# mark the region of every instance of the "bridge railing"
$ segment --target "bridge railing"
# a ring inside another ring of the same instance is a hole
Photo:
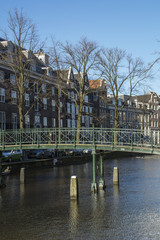
[[[44,128],[42,129],[29,129],[19,130],[13,131],[15,130],[0,131],[0,144],[2,147],[8,145],[19,145],[19,146],[27,144],[31,145],[52,144],[74,144],[72,145],[81,144],[92,144],[115,145],[124,145],[135,146],[139,145],[150,146],[160,146],[160,131],[150,131],[150,134],[147,134],[143,131],[131,129],[120,129],[98,128],[80,128],[80,137],[78,143],[76,139],[77,133],[77,129],[73,128],[61,128],[60,130],[56,128]]]

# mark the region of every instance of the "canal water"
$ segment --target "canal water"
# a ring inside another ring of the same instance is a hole
[[[106,191],[101,191],[96,194],[91,194],[92,166],[91,162],[81,165],[50,168],[31,170],[26,170],[26,182],[24,185],[19,183],[19,173],[5,177],[7,187],[0,190],[0,240],[82,240],[121,240],[160,240],[160,156],[146,156],[144,157],[135,157],[105,160],[104,165],[106,187]],[[70,175],[77,175],[79,183],[79,201],[70,200],[69,195]],[[112,179],[113,167],[119,167],[120,178],[120,182],[119,186],[113,186]]]

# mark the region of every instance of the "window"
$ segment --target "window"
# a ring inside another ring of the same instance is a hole
[[[0,88],[0,102],[6,103],[5,102],[5,89],[4,88]]]
[[[75,121],[76,120],[72,119],[72,127],[75,128]]]
[[[26,128],[30,128],[30,117],[31,116],[27,115],[25,117],[25,126]]]
[[[55,111],[55,100],[52,99],[52,111]]]
[[[38,93],[38,83],[36,82],[34,82],[34,93]]]
[[[61,127],[63,127],[63,119],[61,119],[60,122]]]
[[[40,123],[40,116],[37,116],[37,114],[34,118],[34,123],[37,124],[35,123]]]
[[[29,88],[29,82],[30,81],[26,80],[24,82],[24,87]]]
[[[25,93],[25,106],[29,107],[30,105],[30,98],[29,94]]]
[[[92,113],[92,107],[90,107],[90,113]]]
[[[75,112],[75,105],[76,104],[72,103],[72,113],[74,116]]]
[[[5,130],[6,128],[6,113],[1,111],[0,112],[0,126],[1,130]]]
[[[17,114],[16,113],[12,113],[12,129],[17,129]]]
[[[46,84],[42,84],[42,92],[46,93]]]
[[[88,96],[86,94],[85,98],[85,102],[89,103],[88,102]]]
[[[123,121],[127,120],[126,119],[126,113],[125,112],[121,113],[123,114]]]
[[[56,127],[56,118],[52,118],[52,127]]]
[[[47,127],[47,117],[43,117],[43,126],[46,127]]]
[[[16,81],[15,76],[14,74],[10,74],[10,82],[13,84],[15,84]]]
[[[110,112],[110,119],[113,120],[114,120],[114,111],[112,109]]]
[[[47,110],[47,98],[43,98],[44,111],[45,110]]]
[[[63,109],[62,108],[62,102],[60,102],[60,110],[61,114]]]
[[[70,128],[71,126],[71,120],[69,119],[67,119],[67,127]]]
[[[4,80],[4,72],[2,71],[0,71],[0,82],[3,82]]]
[[[52,96],[54,96],[55,92],[55,87],[52,87]]]
[[[86,122],[85,121],[85,119],[83,115],[82,117],[82,123]]]
[[[16,91],[12,90],[11,91],[11,102],[12,104],[16,104],[17,102],[17,95]]]
[[[37,96],[35,96],[34,99],[34,109],[35,111],[39,111],[39,100]]]
[[[67,103],[67,113],[71,114],[70,113],[70,103]]]
[[[92,124],[92,117],[90,117],[90,124]]]
[[[32,71],[36,72],[36,63],[34,63],[33,65],[32,63],[31,70]]]

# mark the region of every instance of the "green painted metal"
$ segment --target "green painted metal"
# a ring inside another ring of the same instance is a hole
[[[34,129],[15,130],[0,131],[0,150],[21,149],[53,148],[60,149],[74,149],[72,148],[81,149],[86,149],[88,148],[98,150],[121,151],[160,154],[160,131],[151,131],[149,136],[143,131],[132,129],[119,129],[99,128],[95,128],[93,124],[93,128],[80,128],[80,138],[77,144],[76,139],[78,129],[72,128],[61,128],[61,136],[60,141],[58,137],[59,129],[54,128]],[[115,135],[117,139],[117,143],[114,140]]]
[[[95,149],[92,153],[92,162],[93,166],[92,167],[93,173],[92,177],[93,176],[91,187],[91,191],[93,192],[97,192],[97,188],[96,177],[96,158]]]

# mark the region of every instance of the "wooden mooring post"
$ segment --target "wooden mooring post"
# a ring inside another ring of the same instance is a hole
[[[70,199],[78,199],[78,194],[79,196],[78,191],[78,181],[77,176],[71,176],[70,183]]]

